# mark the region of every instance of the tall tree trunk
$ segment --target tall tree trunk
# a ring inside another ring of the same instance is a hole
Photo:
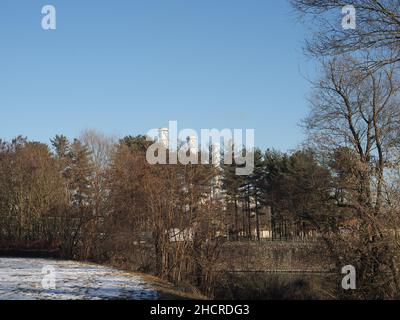
[[[259,216],[258,199],[256,194],[255,197],[255,201],[256,205],[255,209],[256,215],[256,223],[257,235],[257,239],[260,243],[261,239],[260,234],[260,221]]]
[[[234,203],[235,209],[235,240],[238,241],[239,239],[238,220],[239,218],[238,213],[239,215],[238,211],[238,207],[237,196],[235,195]]]

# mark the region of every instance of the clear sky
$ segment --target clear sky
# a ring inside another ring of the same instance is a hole
[[[84,128],[95,128],[116,136],[145,133],[151,128],[166,127],[169,120],[177,120],[180,128],[219,128],[254,128],[256,132],[256,145],[266,148],[292,149],[302,141],[302,129],[296,125],[307,113],[307,96],[311,87],[303,76],[310,73],[312,63],[304,57],[302,49],[305,33],[286,0],[45,0],[0,0],[0,137],[7,140],[19,134],[45,142],[59,132],[75,138]],[[53,4],[57,10],[57,31],[44,31],[41,27],[42,5]]]

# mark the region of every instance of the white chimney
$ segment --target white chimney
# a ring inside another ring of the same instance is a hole
[[[220,144],[218,143],[213,143],[211,147],[212,164],[216,167],[219,168],[221,164],[221,153]]]
[[[164,147],[168,149],[169,145],[169,129],[167,128],[160,128],[159,131],[159,141]]]
[[[191,154],[197,154],[198,152],[198,146],[197,137],[195,136],[191,136],[187,137],[187,142],[190,153]]]
[[[221,195],[222,186],[221,167],[221,148],[220,143],[213,143],[211,146],[212,165],[215,167],[218,173],[217,174],[213,179],[213,196],[218,199],[220,199]]]

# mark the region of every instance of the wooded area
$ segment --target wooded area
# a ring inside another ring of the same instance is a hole
[[[276,151],[256,152],[254,173],[248,177],[235,175],[235,165],[149,165],[146,160],[146,150],[149,144],[144,136],[126,137],[117,142],[89,129],[79,138],[70,143],[65,136],[55,136],[50,146],[19,137],[10,142],[2,142],[0,152],[0,188],[1,248],[52,252],[64,257],[110,263],[157,275],[177,284],[191,284],[211,297],[215,289],[215,268],[225,242],[275,240],[324,240],[329,252],[321,255],[321,259],[328,258],[337,263],[337,271],[345,264],[354,263],[365,278],[365,290],[372,290],[372,284],[381,290],[383,279],[391,287],[396,295],[397,267],[397,211],[399,190],[397,166],[388,159],[379,160],[372,156],[372,148],[357,154],[358,145],[339,145],[321,153],[308,149],[285,154]],[[350,116],[344,113],[343,126],[339,127],[340,117],[335,118],[336,127],[348,135],[352,134]],[[390,108],[380,108],[381,112],[392,112],[391,116],[368,114],[369,119],[400,119]],[[393,148],[390,154],[397,155],[397,135],[393,134],[393,140],[384,139],[386,148]],[[377,135],[365,135],[365,143],[376,146]],[[337,133],[319,128],[314,133],[327,135],[322,141],[328,141],[328,134]],[[309,126],[319,119],[313,113],[308,120]],[[330,115],[324,114],[323,122],[328,121]],[[393,130],[398,130],[396,123],[392,122]],[[360,150],[364,148],[360,137]],[[392,174],[385,179],[389,169]]]
[[[55,136],[50,146],[19,137],[10,142],[2,142],[0,154],[1,213],[1,248],[57,252],[60,256],[86,260],[107,261],[123,265],[133,263],[141,271],[150,272],[177,283],[189,281],[210,295],[213,285],[212,270],[219,254],[223,242],[241,240],[261,240],[262,223],[270,230],[271,224],[266,225],[267,216],[262,210],[271,204],[272,190],[277,191],[277,185],[271,189],[273,183],[284,182],[276,175],[294,174],[294,170],[315,170],[318,166],[310,152],[299,152],[291,157],[268,151],[265,155],[257,151],[256,171],[251,177],[236,176],[234,166],[196,165],[149,165],[146,160],[146,149],[150,143],[143,136],[127,137],[116,143],[96,131],[86,131],[80,139],[76,139],[71,143],[63,136]],[[281,226],[301,220],[304,232],[307,222],[300,217],[287,213],[272,218]],[[274,227],[274,237],[289,238],[288,229]],[[215,183],[222,180],[223,186]],[[308,169],[310,159],[314,161]]]

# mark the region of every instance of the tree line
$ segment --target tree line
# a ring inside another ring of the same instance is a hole
[[[266,200],[274,189],[272,183],[281,179],[280,175],[293,173],[314,156],[309,152],[299,152],[291,156],[269,151],[264,155],[257,149],[254,175],[247,177],[236,176],[236,166],[194,165],[149,165],[146,159],[146,151],[150,143],[145,136],[128,136],[117,142],[94,130],[86,130],[81,137],[70,142],[64,135],[56,135],[49,145],[18,137],[9,142],[0,140],[0,249],[43,251],[63,257],[108,262],[154,274],[177,283],[186,282],[198,287],[206,293],[211,294],[215,275],[213,271],[224,242],[242,239],[260,239],[260,211],[268,204]],[[318,166],[314,159],[311,166]]]
[[[386,153],[398,157],[396,127],[399,123],[390,125],[394,134],[379,138],[365,127],[365,133],[360,135],[361,149],[357,143],[358,139],[337,141],[337,146],[331,144],[330,135],[337,136],[339,131],[351,135],[353,131],[348,114],[338,111],[334,127],[325,128],[315,126],[327,125],[331,114],[322,114],[317,103],[306,123],[314,145],[291,153],[255,150],[254,174],[247,176],[237,176],[235,165],[149,165],[146,159],[146,151],[150,143],[144,136],[127,136],[117,142],[93,130],[84,131],[81,138],[70,142],[64,135],[57,135],[49,145],[18,137],[10,142],[0,141],[0,249],[48,250],[63,257],[111,263],[116,265],[154,274],[178,284],[191,284],[212,297],[216,278],[215,269],[225,241],[252,240],[261,241],[266,216],[270,218],[270,239],[288,240],[296,237],[306,240],[314,231],[328,248],[328,253],[321,254],[321,259],[328,258],[339,268],[350,263],[359,268],[361,278],[365,277],[365,291],[371,290],[371,276],[377,277],[376,281],[386,281],[396,293],[397,269],[398,221],[399,171],[394,158],[381,160],[369,149],[359,153],[363,146],[376,144],[376,139],[382,139]],[[393,113],[393,109],[378,108],[383,112],[391,111],[391,115],[369,113],[369,118],[397,121],[400,116]],[[363,125],[360,119],[356,122],[362,131]],[[375,289],[382,288],[382,282],[377,282]],[[388,271],[393,278],[387,277]]]

